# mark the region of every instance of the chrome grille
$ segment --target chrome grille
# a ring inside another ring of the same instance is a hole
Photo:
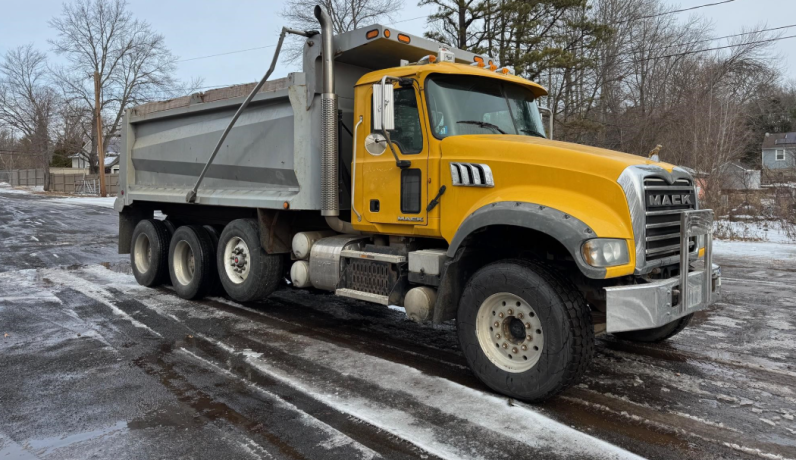
[[[661,178],[655,177],[646,177],[644,181],[644,204],[646,212],[644,249],[646,261],[653,261],[678,255],[680,251],[680,237],[681,213],[686,210],[696,209],[696,199],[695,192],[692,182],[687,179],[677,179],[673,185]],[[696,247],[696,242],[693,237],[689,243],[690,252]]]

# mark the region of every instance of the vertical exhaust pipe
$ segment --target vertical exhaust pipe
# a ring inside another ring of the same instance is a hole
[[[335,92],[333,63],[334,59],[333,44],[333,32],[331,18],[321,6],[315,5],[314,14],[321,26],[322,53],[323,69],[321,105],[322,103],[322,125],[321,142],[322,146],[321,161],[321,184],[322,216],[333,217],[339,216],[338,175],[339,164],[337,115],[338,109],[338,102]]]

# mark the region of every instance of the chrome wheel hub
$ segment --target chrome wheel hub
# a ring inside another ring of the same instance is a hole
[[[515,373],[523,372],[532,368],[538,361],[542,354],[544,342],[542,326],[540,319],[532,307],[520,297],[510,293],[497,293],[487,298],[480,306],[476,319],[476,333],[480,346],[490,361],[504,371]]]
[[[224,251],[225,271],[229,280],[236,284],[243,283],[248,277],[250,269],[250,252],[248,247],[244,241],[238,237],[233,237],[226,243]]]

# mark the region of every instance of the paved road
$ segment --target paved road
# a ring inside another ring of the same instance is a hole
[[[491,393],[471,375],[457,346],[454,325],[415,325],[398,311],[306,291],[282,290],[266,302],[243,305],[218,297],[196,302],[180,300],[169,288],[149,289],[139,287],[130,273],[126,257],[115,254],[116,216],[112,210],[0,190],[0,444],[0,459],[164,458],[344,459],[365,458],[634,458],[796,458],[796,249],[785,247],[773,258],[737,251],[738,245],[718,244],[719,261],[724,265],[724,301],[699,316],[690,328],[665,345],[638,345],[600,337],[594,363],[583,382],[548,403],[532,407]]]

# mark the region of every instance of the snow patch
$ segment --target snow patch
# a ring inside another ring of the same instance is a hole
[[[325,449],[332,450],[343,447],[348,447],[353,448],[362,454],[361,459],[366,460],[370,460],[378,456],[378,453],[363,445],[336,429],[303,411],[296,406],[286,401],[278,396],[251,382],[244,380],[246,385],[256,390],[283,408],[296,412],[307,426],[315,431],[321,431],[327,435],[328,439],[318,444]],[[196,360],[201,362],[206,365],[237,381],[240,380],[238,376],[214,363],[197,355],[183,347],[178,350],[187,354]],[[210,341],[225,350],[234,350],[234,349],[222,343],[209,338],[200,334],[196,335]],[[245,349],[244,356],[246,356]]]
[[[49,203],[60,204],[90,206],[97,206],[107,208],[113,208],[116,197],[70,197],[66,198],[61,198],[48,200]]]
[[[44,270],[47,274],[48,278],[53,281],[69,287],[106,306],[116,315],[128,321],[134,326],[138,328],[144,329],[156,336],[162,337],[162,335],[134,318],[119,308],[112,302],[113,298],[107,291],[97,286],[91,281],[56,270]]]
[[[289,335],[294,343],[287,345],[275,341],[268,344],[275,347],[289,347],[292,353],[317,362],[320,358],[329,368],[348,376],[364,380],[388,391],[409,394],[412,399],[443,413],[466,420],[472,424],[540,450],[553,452],[565,456],[585,456],[591,458],[638,458],[634,454],[557,422],[523,405],[508,406],[505,398],[481,392],[442,378],[427,375],[414,368],[305,337]],[[262,359],[246,358],[250,364],[270,376],[342,411],[415,444],[419,447],[443,458],[460,458],[472,455],[466,446],[453,446],[436,437],[433,427],[403,410],[372,400],[366,400],[358,396],[346,393],[345,389],[313,384],[295,373],[281,369]],[[273,332],[286,335],[284,331]]]

